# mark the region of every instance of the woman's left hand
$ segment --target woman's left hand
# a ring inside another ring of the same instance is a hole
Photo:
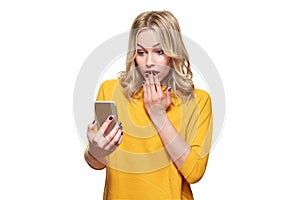
[[[149,73],[145,75],[145,81],[143,85],[144,93],[144,104],[145,108],[156,128],[161,129],[166,119],[166,111],[172,103],[171,97],[171,93],[170,88],[167,88],[166,97],[164,94],[162,90],[160,82],[158,78],[158,74]]]

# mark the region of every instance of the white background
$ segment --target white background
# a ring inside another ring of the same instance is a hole
[[[184,34],[195,41],[206,51],[217,67],[224,84],[227,102],[225,123],[220,140],[211,154],[206,173],[202,180],[193,186],[195,199],[217,200],[222,199],[299,199],[300,166],[299,161],[299,101],[299,58],[300,52],[299,7],[296,0],[274,1],[258,0],[240,1],[200,1],[196,4],[188,1],[130,1],[8,1],[0,3],[0,82],[1,102],[0,106],[1,128],[0,153],[1,163],[0,167],[1,199],[101,199],[104,181],[104,171],[94,171],[87,166],[83,159],[83,147],[75,128],[72,111],[73,91],[76,78],[81,66],[89,54],[104,41],[121,32],[128,31],[134,18],[143,11],[165,9],[173,12],[178,19]]]

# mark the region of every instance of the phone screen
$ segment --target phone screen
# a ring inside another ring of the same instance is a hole
[[[106,135],[110,133],[110,132],[115,126],[118,121],[117,107],[115,102],[113,101],[96,101],[95,104],[95,114],[97,122],[98,122],[97,125],[98,131],[102,125],[107,119],[110,115],[113,115],[114,117],[113,121],[111,122],[109,126],[103,134]]]

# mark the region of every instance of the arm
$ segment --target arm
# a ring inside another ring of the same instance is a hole
[[[195,112],[200,116],[192,117],[191,118],[186,131],[189,134],[195,134],[193,141],[188,141],[189,144],[184,140],[174,127],[166,114],[166,110],[171,103],[170,91],[168,90],[165,98],[158,81],[157,77],[153,76],[148,76],[144,85],[144,104],[153,124],[158,132],[167,152],[177,168],[189,183],[194,183],[201,179],[205,171],[210,147],[211,135],[211,122],[212,124],[211,103],[208,93],[205,97],[199,99],[198,106],[200,112]],[[151,77],[156,82],[151,84]]]
[[[191,147],[191,150],[184,163],[179,169],[181,173],[189,183],[194,183],[200,180],[204,174],[208,160],[211,145],[213,120],[211,100],[209,95],[207,93],[198,98],[198,105],[195,113],[193,113],[192,117],[188,125],[187,133],[195,135],[194,139],[187,140]]]
[[[160,137],[163,143],[168,154],[178,169],[182,166],[185,161],[191,150],[190,146],[186,142],[182,137],[177,131],[167,116],[166,114],[165,117],[165,123],[164,125],[159,132]]]
[[[107,129],[113,120],[113,116],[108,116],[106,121],[102,124],[98,131],[97,129],[97,122],[95,121],[88,125],[87,135],[89,143],[84,153],[84,157],[89,166],[95,169],[105,169],[107,162],[107,158],[120,144],[123,138],[122,133],[122,128],[121,124],[117,123],[113,129],[109,133],[104,135]],[[99,90],[97,100],[104,100],[104,94],[103,83]]]

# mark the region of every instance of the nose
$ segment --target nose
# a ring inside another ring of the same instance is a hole
[[[146,67],[149,68],[154,66],[153,59],[151,53],[148,53],[146,60]]]

